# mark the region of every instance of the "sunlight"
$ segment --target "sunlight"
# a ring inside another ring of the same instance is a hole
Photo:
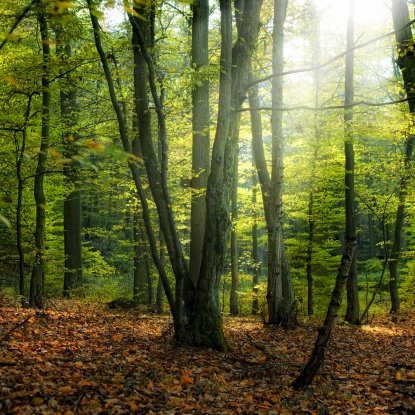
[[[399,330],[395,328],[390,328],[383,326],[364,326],[363,325],[362,330],[369,333],[382,335],[393,336],[401,335],[403,334],[403,330]]]
[[[367,0],[363,1],[355,1],[355,12],[356,38],[363,35],[370,36],[374,31],[376,32],[381,28],[386,31],[389,31],[388,27],[392,26],[392,20],[389,2],[382,0]],[[337,32],[341,37],[345,29],[347,21],[349,1],[339,0],[313,0],[317,8],[321,12],[322,18],[321,24],[324,32]]]

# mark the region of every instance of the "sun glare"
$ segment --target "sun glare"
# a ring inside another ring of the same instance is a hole
[[[382,0],[355,0],[355,13],[356,35],[358,36],[364,33],[370,35],[371,32],[378,31],[383,27],[388,28],[392,26],[392,19],[389,2]],[[340,31],[345,28],[348,14],[349,1],[345,0],[314,0],[315,5],[320,12],[322,17],[321,25],[323,30]]]

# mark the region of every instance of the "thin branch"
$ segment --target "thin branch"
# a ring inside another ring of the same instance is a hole
[[[8,340],[8,339],[18,328],[22,326],[29,321],[29,319],[35,316],[35,314],[29,314],[25,319],[15,325],[0,338],[0,344]]]
[[[394,105],[410,101],[415,99],[415,97],[407,97],[399,100],[391,101],[380,103],[365,101],[358,101],[348,105],[335,105],[322,107],[300,106],[295,107],[275,108],[267,106],[253,108],[247,107],[241,108],[238,112],[245,112],[253,110],[270,111],[276,110],[277,111],[288,112],[301,110],[314,111],[320,111],[331,110],[344,109],[356,107],[361,106],[376,107],[380,107],[385,106]]]
[[[21,22],[31,9],[37,0],[32,0],[28,6],[24,9],[20,15],[18,15],[14,23],[9,31],[6,35],[2,42],[0,44],[0,51],[8,41],[13,32],[19,24]]]
[[[269,75],[263,78],[259,78],[251,83],[249,86],[270,80],[275,77],[301,73],[311,72],[319,70],[341,58],[347,55],[349,52],[363,48],[373,43],[382,39],[393,35],[400,32],[415,23],[415,18],[398,30],[395,30],[379,36],[357,45],[352,48],[346,50],[322,63],[322,64],[311,67],[291,70]]]

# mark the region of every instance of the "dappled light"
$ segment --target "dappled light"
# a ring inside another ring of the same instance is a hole
[[[415,237],[414,147],[415,143],[415,1],[406,0],[4,0],[0,2],[0,228],[0,414],[98,414],[196,415],[209,414],[326,415],[333,414],[392,415],[415,413],[414,313]]]

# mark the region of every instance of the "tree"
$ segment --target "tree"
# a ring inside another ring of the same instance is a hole
[[[192,189],[190,251],[189,271],[192,282],[196,285],[199,276],[203,245],[203,239],[205,230],[206,208],[205,193],[209,171],[210,151],[210,136],[209,132],[210,128],[209,81],[207,72],[209,61],[208,39],[209,27],[209,0],[194,0],[191,6],[192,14],[192,47],[191,51],[193,80],[192,85],[192,127],[193,131],[192,142],[192,174],[191,185]]]
[[[347,242],[344,255],[343,254],[336,278],[336,282],[334,286],[324,322],[320,329],[311,355],[307,363],[299,376],[293,381],[292,386],[296,389],[302,389],[309,385],[312,381],[324,359],[325,351],[330,339],[332,332],[342,300],[344,289],[348,281],[351,265],[354,257],[354,253],[356,242],[355,238],[351,238]]]
[[[401,252],[402,238],[407,190],[407,184],[410,177],[409,167],[411,163],[415,136],[410,133],[404,143],[403,166],[403,170],[398,191],[398,206],[396,211],[394,232],[393,233],[393,243],[390,255],[389,262],[390,281],[389,286],[391,301],[391,312],[395,313],[400,311],[400,301],[398,289],[399,285],[399,279],[398,268]],[[411,28],[409,24],[410,20],[407,2],[404,0],[392,0],[392,14],[398,53],[398,65],[402,72],[404,87],[408,100],[409,114],[415,114],[415,95],[414,91],[415,79],[415,58],[412,52],[413,46],[413,38]]]
[[[347,28],[347,46],[345,83],[345,104],[346,108],[344,113],[345,131],[345,204],[346,226],[346,240],[350,240],[356,233],[356,208],[355,204],[354,163],[353,128],[352,124],[353,120],[353,109],[349,107],[353,104],[354,98],[353,76],[354,72],[354,53],[353,49],[354,43],[354,0],[350,0]],[[347,286],[347,300],[346,321],[352,324],[358,324],[360,319],[359,302],[356,261],[356,254],[351,265]]]
[[[268,275],[267,288],[268,322],[272,324],[281,324],[286,327],[293,327],[296,323],[295,309],[291,279],[283,239],[283,219],[282,200],[283,178],[283,161],[284,143],[282,122],[283,112],[283,81],[282,76],[272,76],[272,114],[271,118],[272,134],[272,149],[271,174],[269,174],[265,156],[259,124],[253,137],[253,153],[258,176],[260,182],[267,228],[268,244]],[[287,8],[287,0],[275,0],[274,5],[273,45],[272,62],[273,74],[282,74],[283,66],[284,24]],[[256,113],[251,111],[251,116]]]
[[[64,201],[64,242],[65,264],[63,295],[68,299],[73,291],[82,286],[82,253],[81,230],[81,197],[79,187],[80,175],[78,163],[76,159],[78,155],[78,145],[79,135],[76,130],[78,118],[77,89],[76,84],[71,73],[64,73],[65,69],[62,72],[63,81],[60,93],[60,100],[61,118],[63,126],[65,130],[62,139],[64,147],[64,155],[68,161],[64,166],[64,177],[68,192]],[[62,67],[67,68],[72,56],[72,48],[68,32],[62,24],[58,23],[55,28],[56,38],[56,49],[58,57],[62,60]],[[67,13],[61,19],[70,17]]]
[[[44,254],[45,246],[45,208],[46,200],[44,192],[44,177],[46,169],[47,153],[49,142],[50,118],[50,105],[51,101],[50,86],[50,48],[48,24],[46,17],[46,6],[41,2],[38,3],[37,16],[40,29],[43,58],[42,69],[42,116],[41,139],[35,178],[34,183],[34,196],[36,204],[35,250],[35,262],[33,266],[30,284],[30,305],[33,307],[42,308],[43,304],[45,271]]]
[[[157,92],[154,63],[145,40],[146,27],[144,21],[136,16],[129,16],[137,42],[136,53],[141,53],[145,60],[148,72],[148,84],[156,111],[162,149],[162,163],[158,171],[157,164],[150,135],[140,136],[140,142],[150,187],[158,212],[161,227],[175,278],[175,314],[180,326],[175,327],[177,341],[188,344],[209,346],[225,351],[227,347],[223,334],[221,313],[219,306],[219,283],[224,264],[229,223],[229,196],[226,183],[230,181],[236,145],[231,127],[237,124],[230,122],[231,108],[235,110],[235,114],[242,104],[247,86],[246,69],[253,51],[258,30],[259,13],[261,2],[249,1],[244,10],[244,26],[240,36],[232,49],[232,5],[230,1],[224,0],[220,2],[221,16],[221,67],[218,118],[215,139],[212,151],[212,162],[206,190],[206,222],[201,269],[196,287],[192,287],[171,210],[167,185],[167,134],[164,114]],[[189,321],[185,331],[182,322],[184,321],[183,298],[187,301]],[[187,295],[194,292],[191,299],[183,297],[184,286],[187,282]],[[147,12],[145,8],[135,7],[136,12],[142,16]],[[231,115],[234,120],[238,119],[237,115]]]

